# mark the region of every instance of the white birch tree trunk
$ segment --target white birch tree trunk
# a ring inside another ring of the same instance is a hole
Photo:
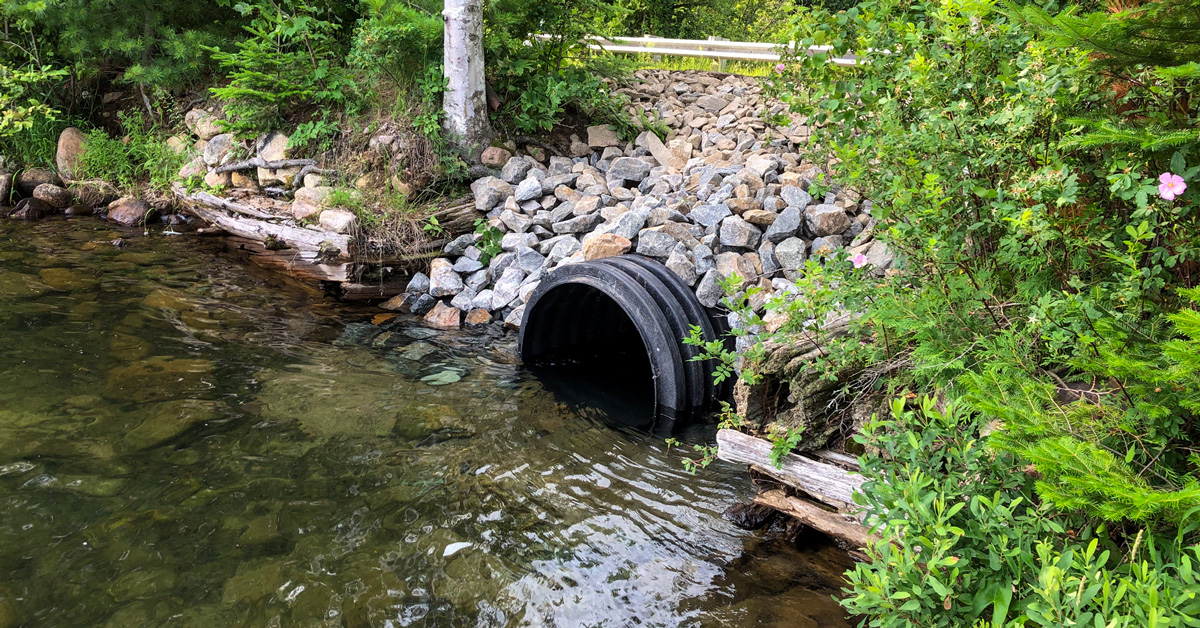
[[[476,162],[493,137],[488,118],[484,68],[482,0],[445,0],[443,13],[444,23],[444,73],[448,81],[444,95],[445,127],[450,139],[469,162]]]

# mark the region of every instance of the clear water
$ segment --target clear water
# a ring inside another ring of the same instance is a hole
[[[268,626],[848,626],[833,598],[847,559],[817,539],[791,544],[778,531],[742,532],[719,514],[752,491],[742,469],[719,464],[694,477],[682,471],[678,452],[665,452],[662,435],[618,426],[640,420],[574,400],[564,404],[530,374],[509,363],[512,341],[494,334],[435,334],[402,317],[372,325],[373,312],[331,302],[318,293],[242,263],[214,241],[121,233],[94,219],[0,223],[0,627]],[[708,436],[700,431],[682,435],[693,442]]]

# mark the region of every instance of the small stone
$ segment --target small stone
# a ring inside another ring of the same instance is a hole
[[[493,289],[493,295],[492,299],[491,310],[499,310],[507,306],[518,297],[518,293],[521,285],[525,277],[525,273],[519,269],[514,267],[510,267],[505,270]]]
[[[443,254],[453,257],[464,255],[468,247],[472,246],[475,242],[475,238],[473,234],[465,234],[458,237],[446,244],[443,250]]]
[[[59,173],[64,179],[71,180],[79,178],[77,170],[78,159],[86,150],[88,136],[76,127],[67,127],[60,135],[56,149],[55,162]]]
[[[429,294],[422,294],[417,297],[415,301],[411,305],[411,313],[415,316],[422,316],[432,310],[438,302],[438,300]]]
[[[230,172],[219,173],[214,170],[207,173],[204,178],[205,184],[210,187],[229,187],[232,183],[232,176]]]
[[[354,212],[345,209],[337,208],[324,210],[320,213],[319,222],[320,227],[324,230],[336,233],[347,234],[355,231],[358,227],[358,221]]]
[[[110,203],[108,207],[107,220],[125,226],[134,226],[140,224],[156,215],[157,211],[146,202],[132,197],[123,197]]]
[[[578,239],[568,236],[559,236],[563,238],[553,245],[547,254],[547,261],[551,264],[555,264],[564,259],[574,254],[582,249],[582,245]]]
[[[841,235],[830,235],[816,238],[812,241],[811,248],[812,255],[817,256],[827,256],[844,247]]]
[[[815,236],[822,237],[840,234],[848,229],[851,225],[851,221],[842,208],[830,204],[823,204],[810,207],[805,211],[806,223],[809,231]]]
[[[421,294],[429,292],[431,284],[430,279],[425,273],[417,272],[410,279],[404,291],[410,294]]]
[[[514,191],[514,198],[519,203],[540,198],[542,195],[542,183],[538,179],[531,177],[527,177],[518,185]]]
[[[501,178],[506,182],[512,184],[516,184],[525,179],[532,167],[530,160],[520,156],[515,156],[508,159],[504,165],[501,172]]]
[[[592,213],[602,206],[602,199],[598,196],[583,196],[574,203],[572,214],[576,216],[581,216]]]
[[[638,254],[650,257],[667,257],[677,244],[676,240],[666,233],[657,229],[644,229],[639,232],[636,250]]]
[[[494,295],[494,291],[490,289],[482,289],[472,300],[471,305],[473,309],[479,309],[481,308],[486,310],[491,307],[492,299]]]
[[[757,247],[762,232],[756,227],[738,216],[728,216],[721,222],[719,231],[720,243],[725,246],[747,249],[751,249]]]
[[[800,228],[802,219],[801,210],[795,207],[789,207],[779,214],[775,220],[767,229],[765,235],[765,239],[777,244],[796,235]]]
[[[731,210],[724,205],[710,204],[695,207],[686,215],[690,220],[705,227],[712,227],[718,224],[724,219],[732,214]]]
[[[764,240],[760,245],[757,252],[759,257],[763,276],[769,277],[775,274],[780,270],[780,266],[775,254],[776,245],[768,240]]]
[[[715,267],[715,256],[711,248],[703,243],[699,243],[692,248],[692,257],[696,267],[698,275],[704,275],[711,269]]]
[[[490,323],[492,319],[491,313],[486,308],[474,308],[468,312],[465,318],[465,324],[472,326],[484,325]]]
[[[778,214],[772,212],[761,210],[750,210],[743,213],[741,216],[744,220],[759,227],[768,227],[776,221]]]
[[[56,185],[49,183],[45,183],[35,187],[32,197],[43,201],[52,207],[58,209],[62,209],[71,205],[74,199],[74,195],[69,191]]]
[[[461,312],[456,308],[439,301],[424,317],[425,323],[430,326],[441,329],[459,329],[461,322]]]
[[[204,164],[202,157],[196,157],[183,166],[181,168],[177,174],[178,179],[187,180],[197,176],[204,176],[207,172],[207,168]]]
[[[590,148],[598,149],[608,147],[614,147],[620,145],[621,141],[614,128],[609,125],[598,125],[587,127],[588,144]]]
[[[531,247],[521,247],[516,250],[516,259],[513,265],[526,273],[533,273],[542,268],[546,262],[546,258]]]
[[[464,256],[459,258],[453,265],[453,269],[456,273],[463,274],[470,274],[484,268],[484,264],[477,259],[472,259]]]
[[[776,244],[774,253],[780,267],[784,272],[786,277],[793,281],[799,277],[799,272],[803,269],[806,259],[806,243],[799,238],[793,237],[784,240]]]
[[[210,139],[203,152],[203,159],[205,164],[211,167],[220,165],[223,159],[233,150],[235,143],[233,134],[223,133]]]
[[[677,246],[671,253],[665,264],[667,268],[677,275],[686,285],[691,286],[695,284],[698,277],[695,265],[688,257],[684,251],[686,247],[682,251]]]
[[[241,171],[234,171],[230,173],[231,186],[238,188],[253,188],[257,186],[257,181],[253,176],[245,174]],[[305,186],[311,188],[316,186]]]
[[[503,167],[512,157],[512,153],[502,147],[490,146],[482,152],[480,159],[482,164],[493,167]]]
[[[461,278],[453,269],[453,265],[448,259],[438,258],[431,262],[429,277],[430,281],[429,295],[438,298],[456,295],[465,288]]]
[[[785,186],[780,189],[780,198],[790,207],[794,207],[803,210],[811,203],[812,198],[805,190],[798,186]]]
[[[758,272],[754,265],[746,256],[732,252],[717,254],[715,261],[715,269],[721,277],[728,278],[736,275],[742,278],[744,285],[758,280]]]
[[[607,173],[609,178],[637,181],[639,182],[645,179],[650,173],[651,166],[642,159],[631,157],[623,157],[616,160],[611,164]]]
[[[191,110],[185,115],[184,120],[186,128],[202,140],[209,140],[222,132],[218,124],[219,118],[204,110],[196,108]]]
[[[552,231],[557,234],[582,233],[590,231],[598,224],[603,221],[603,217],[598,213],[594,213],[589,215],[581,216],[552,224]]]
[[[868,264],[872,266],[876,275],[882,276],[883,272],[892,266],[895,260],[895,256],[885,242],[877,240],[870,244],[870,247],[865,254],[867,258]]]
[[[304,187],[310,188],[326,186],[326,179],[324,175],[311,173],[305,175],[303,181]]]
[[[720,284],[721,277],[714,267],[704,274],[696,288],[696,295],[701,304],[706,307],[711,308],[715,307],[724,295],[724,292]]]
[[[476,295],[475,291],[469,288],[464,287],[464,289],[452,298],[450,302],[450,305],[459,310],[469,310]]]
[[[521,305],[510,312],[508,316],[505,317],[504,324],[505,327],[510,329],[519,330],[522,324],[525,310],[525,305]]]
[[[538,242],[538,237],[532,233],[508,233],[501,237],[501,247],[503,251],[515,251],[520,248],[537,246]]]
[[[584,259],[589,261],[602,258],[618,256],[628,252],[631,246],[631,240],[612,233],[603,234],[596,234],[585,239],[582,248]]]
[[[512,185],[501,179],[489,176],[476,181],[470,186],[474,194],[477,211],[486,212],[501,204],[509,197],[513,195]]]
[[[754,171],[760,177],[765,176],[767,172],[771,172],[776,169],[777,163],[775,159],[766,155],[752,155],[746,162],[746,167]]]

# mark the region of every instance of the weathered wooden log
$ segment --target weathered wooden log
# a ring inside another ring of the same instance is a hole
[[[449,233],[454,234],[468,233],[475,230],[475,220],[483,216],[476,210],[473,199],[469,197],[465,200],[460,199],[451,204],[434,211],[431,215],[438,219],[438,224]]]
[[[272,250],[263,242],[253,239],[233,236],[225,240],[226,247],[231,250],[247,254],[250,261],[265,268],[283,272],[297,279],[314,284],[322,284],[326,282],[334,282],[340,285],[350,279],[351,262],[345,261],[341,262],[325,260],[319,252],[290,249]]]
[[[177,185],[173,189],[177,198],[181,200],[186,212],[238,236],[265,243],[271,240],[286,247],[303,251],[320,253],[324,256],[349,258],[351,250],[351,238],[346,235],[315,230],[274,223],[252,218],[228,214],[225,207],[215,208],[204,202],[199,202]]]
[[[311,159],[288,159],[273,161],[268,161],[258,157],[240,162],[237,162],[218,167],[213,171],[218,174],[242,170],[247,170],[257,168],[272,169],[278,169],[291,167],[316,165],[315,161]]]
[[[852,513],[859,509],[853,502],[853,493],[858,490],[865,481],[862,477],[834,465],[793,454],[786,454],[781,460],[781,466],[777,469],[770,461],[772,446],[770,442],[731,429],[721,429],[717,433],[718,458],[728,462],[749,464],[756,471],[775,479],[841,511]]]
[[[189,195],[177,196],[182,200],[202,204],[217,209],[224,209],[253,218],[264,220],[278,220],[283,217],[266,213],[249,206],[212,195],[202,190]]]
[[[407,287],[410,277],[404,276],[397,278],[390,278],[386,281],[370,283],[358,282],[345,282],[329,288],[329,292],[339,299],[353,301],[370,301],[385,300],[402,293]]]
[[[770,507],[794,518],[816,530],[848,544],[854,548],[863,549],[867,547],[869,541],[878,538],[869,534],[866,528],[857,521],[848,520],[841,514],[826,510],[808,501],[789,495],[783,490],[773,489],[756,496],[753,503]]]

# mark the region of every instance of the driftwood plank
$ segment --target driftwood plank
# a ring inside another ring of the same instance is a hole
[[[231,250],[247,254],[251,261],[265,268],[284,272],[298,279],[311,283],[336,282],[340,285],[350,279],[351,262],[346,261],[340,262],[323,260],[318,252],[291,249],[277,250],[269,250],[259,241],[242,237],[232,236],[225,239],[226,246]]]
[[[857,508],[853,503],[853,494],[865,481],[862,477],[834,465],[814,460],[795,454],[788,454],[783,457],[781,468],[774,467],[770,462],[771,443],[735,430],[723,429],[717,433],[718,458],[729,462],[749,464],[757,470],[801,491],[823,502],[844,510],[853,510]]]
[[[806,525],[825,534],[843,541],[856,548],[866,548],[869,540],[877,538],[868,533],[867,529],[856,521],[849,521],[840,514],[828,511],[810,502],[788,495],[784,490],[768,490],[754,498],[755,503],[770,507],[797,519]]]
[[[182,197],[183,200],[201,204],[216,209],[224,209],[258,219],[278,220],[282,217],[263,212],[247,205],[242,204],[215,196],[203,191],[199,191],[190,195],[186,195]]]
[[[246,217],[229,215],[226,208],[215,208],[186,194],[182,189],[177,187],[173,190],[188,212],[235,235],[262,242],[272,239],[288,247],[303,251],[320,252],[328,249],[330,244],[336,248],[341,257],[348,258],[351,250],[350,237],[344,234],[332,233],[273,223]]]
[[[218,167],[213,171],[219,174],[229,172],[256,168],[273,169],[278,169],[301,166],[315,165],[316,161],[309,159],[288,159],[273,161],[267,161],[257,157],[244,161],[230,164]]]

